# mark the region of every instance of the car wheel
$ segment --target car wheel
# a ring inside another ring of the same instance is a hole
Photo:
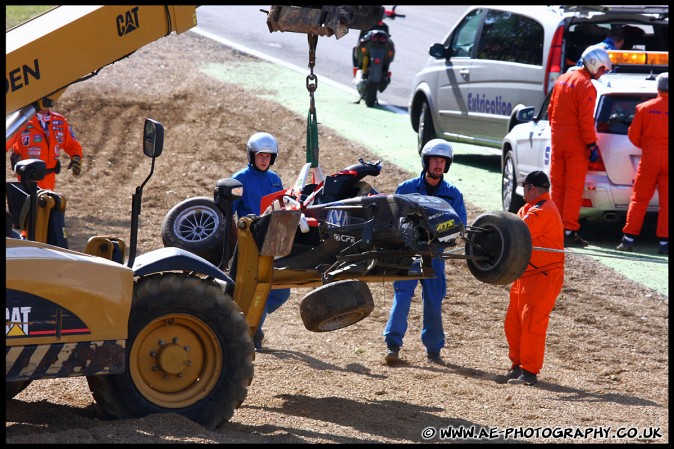
[[[125,372],[121,374],[88,376],[87,379],[100,413],[105,417],[119,419],[133,419],[156,413],[177,413],[203,425],[209,429],[214,429],[230,419],[245,399],[253,377],[254,349],[249,327],[238,306],[217,284],[194,276],[171,273],[140,279],[134,287],[133,306],[130,313]]]
[[[353,324],[367,317],[374,310],[374,301],[370,290],[365,282],[357,280],[341,280],[321,286],[308,294],[302,299],[300,306],[300,314],[306,329],[315,332],[323,332],[337,330]]]
[[[369,82],[366,85],[364,98],[365,102],[368,107],[372,107],[375,105],[377,98],[377,92],[378,88],[377,83]]]
[[[184,200],[173,207],[164,218],[161,229],[162,240],[165,247],[177,247],[196,254],[219,267],[222,258],[225,229],[225,222],[223,214],[217,207],[212,199],[205,197],[195,197]]]
[[[6,401],[10,400],[13,398],[30,385],[31,381],[29,379],[24,381],[10,382],[6,382]]]
[[[427,101],[424,100],[421,106],[419,117],[418,132],[418,153],[420,154],[425,144],[429,141],[435,138],[435,132],[430,107]]]
[[[512,283],[523,274],[531,258],[532,246],[530,232],[525,222],[518,216],[509,212],[493,211],[481,214],[468,229],[465,250],[469,270],[475,278],[482,282],[498,285]]]
[[[502,172],[502,207],[504,211],[515,213],[525,204],[523,198],[516,193],[517,181],[517,171],[513,158],[512,151],[508,151],[505,157]]]

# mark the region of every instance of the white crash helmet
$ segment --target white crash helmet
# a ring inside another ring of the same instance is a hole
[[[605,71],[608,72],[612,70],[612,66],[608,52],[600,46],[595,45],[587,48],[583,53],[581,57],[584,67],[589,71],[592,76],[596,75],[601,67],[605,67]]]
[[[421,152],[422,164],[423,169],[426,170],[429,165],[428,158],[432,156],[437,157],[443,157],[446,159],[446,163],[444,173],[447,173],[452,162],[453,158],[453,150],[450,144],[443,139],[432,139],[425,144]]]
[[[254,165],[254,158],[256,153],[267,153],[271,154],[270,166],[274,164],[278,151],[278,146],[275,137],[268,133],[262,132],[257,132],[250,137],[247,143],[247,148],[248,162]]]

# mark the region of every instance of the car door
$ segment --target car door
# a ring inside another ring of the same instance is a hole
[[[522,179],[529,173],[533,171],[541,170],[549,175],[550,171],[551,147],[551,130],[548,118],[547,112],[550,96],[549,94],[543,103],[535,120],[533,120],[524,125],[519,125],[517,146],[515,147],[516,155],[518,179]]]
[[[444,44],[446,51],[446,59],[439,61],[444,65],[438,71],[438,75],[435,95],[437,115],[437,132],[449,137],[464,133],[458,130],[465,128],[468,115],[467,101],[470,78],[471,57],[478,34],[481,22],[486,10],[482,7],[468,12],[448,37]]]
[[[480,31],[470,70],[467,95],[468,119],[461,131],[476,138],[476,143],[489,146],[500,145],[508,129],[508,125],[514,109],[519,105],[527,106],[540,104],[542,100],[544,29],[541,23],[533,18],[507,10],[489,9],[486,14]]]

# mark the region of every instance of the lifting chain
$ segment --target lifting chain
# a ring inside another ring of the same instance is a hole
[[[306,86],[310,96],[310,105],[307,122],[306,162],[311,162],[311,168],[318,167],[318,157],[319,153],[318,140],[318,134],[316,112],[314,94],[318,84],[316,75],[312,72],[315,64],[315,55],[318,38],[318,35],[312,34],[308,34],[309,52],[309,65],[310,73],[306,79]]]

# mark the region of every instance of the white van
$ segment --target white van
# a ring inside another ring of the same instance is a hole
[[[501,6],[472,6],[450,31],[443,42],[431,45],[426,65],[415,77],[409,102],[409,115],[413,129],[418,133],[418,147],[419,153],[426,142],[434,138],[443,138],[449,141],[473,144],[494,148],[494,154],[499,154],[504,137],[516,123],[516,112],[526,106],[539,107],[554,84],[558,76],[576,63],[585,49],[604,40],[611,29],[624,26],[627,36],[622,47],[640,51],[668,51],[668,6],[601,6],[597,5],[556,7],[539,5],[521,6]],[[642,72],[649,68],[633,66],[626,70]]]

